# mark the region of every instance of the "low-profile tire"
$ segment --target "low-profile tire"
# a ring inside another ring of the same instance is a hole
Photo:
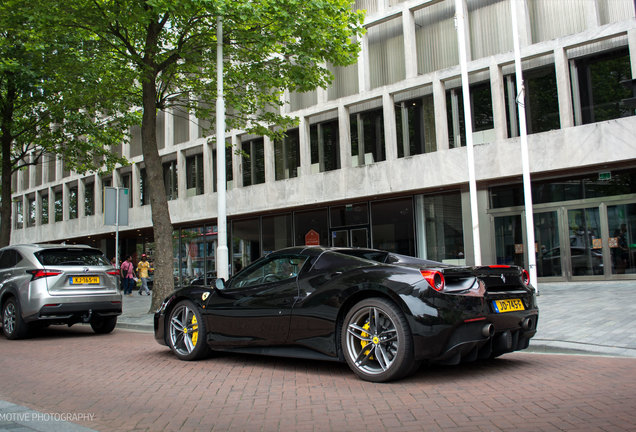
[[[168,345],[176,356],[180,359],[185,361],[198,360],[207,357],[210,353],[210,349],[206,342],[206,328],[201,313],[195,305],[190,300],[183,300],[175,305],[168,315],[166,325],[166,332]]]
[[[106,334],[110,333],[115,329],[117,321],[117,316],[110,317],[94,317],[90,322],[91,327],[96,334]]]
[[[407,321],[404,315],[397,305],[390,301],[382,298],[369,298],[356,303],[345,317],[341,332],[341,347],[346,361],[354,373],[363,380],[374,382],[385,382],[402,378],[415,370],[412,335]]]
[[[30,327],[23,319],[21,315],[21,311],[19,303],[13,296],[6,301],[2,307],[2,327],[4,335],[9,339],[14,340],[26,338],[29,334]]]

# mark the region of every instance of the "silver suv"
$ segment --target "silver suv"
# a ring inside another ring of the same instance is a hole
[[[118,316],[122,311],[122,295],[118,292],[119,278],[118,270],[113,267],[100,250],[88,246],[37,244],[11,245],[0,250],[0,309],[3,334],[10,339],[18,339],[26,337],[32,328],[53,324],[66,324],[70,326],[77,323],[89,323],[96,333],[109,333],[115,328]]]

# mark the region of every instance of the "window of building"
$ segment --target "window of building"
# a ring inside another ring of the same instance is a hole
[[[59,222],[63,221],[63,193],[61,189],[57,190],[53,190],[54,203],[54,210],[55,222]]]
[[[415,214],[418,256],[422,258],[442,262],[465,264],[461,196],[460,192],[450,192],[445,194],[427,195],[416,195],[415,200]]]
[[[312,124],[310,127],[310,137],[311,165],[312,173],[329,171],[339,169],[340,165],[339,133],[338,126],[338,119]]]
[[[636,169],[613,171],[609,172],[610,179],[600,179],[598,173],[589,174],[558,179],[554,179],[532,182],[532,195],[534,204],[539,204],[623,195],[636,193]],[[500,208],[524,206],[523,184],[490,187],[490,194],[491,208]]]
[[[27,217],[26,218],[27,227],[31,227],[35,226],[36,212],[36,201],[35,196],[29,196],[28,199]]]
[[[532,43],[555,39],[559,37],[576,33],[585,30],[587,9],[590,3],[588,0],[562,0],[558,1],[544,0],[528,0],[528,8],[532,38]]]
[[[627,49],[585,57],[575,61],[576,69],[576,81],[579,91],[578,95],[580,110],[575,109],[576,124],[586,124],[625,117],[634,115],[634,109],[621,104],[621,100],[632,97],[632,90],[621,84],[621,81],[632,79],[629,53]]]
[[[180,247],[181,251],[180,258],[180,265],[179,269],[180,273],[181,285],[189,285],[195,279],[205,277],[206,241],[205,230],[201,227],[194,227],[192,228],[184,228],[180,230]]]
[[[138,125],[134,125],[129,128],[130,140],[130,157],[133,158],[142,155],[142,144],[141,127]]]
[[[489,81],[479,83],[471,84],[469,89],[470,95],[472,118],[473,140],[474,144],[478,144],[486,142],[492,142],[494,139],[494,125],[491,90]],[[449,147],[454,148],[466,145],[463,100],[463,92],[461,87],[455,87],[446,91],[447,112],[447,116],[449,135]]]
[[[424,74],[449,67],[457,65],[459,56],[458,52],[457,33],[455,26],[455,5],[453,1],[444,1],[428,5],[414,11],[418,74]]]
[[[49,198],[48,194],[42,194],[41,199],[41,219],[40,223],[43,225],[49,223]]]
[[[78,216],[78,187],[76,182],[75,185],[69,187],[68,204],[69,219],[76,219]]]
[[[132,208],[133,204],[133,198],[132,179],[132,175],[129,171],[129,173],[122,174],[121,178],[122,182],[122,187],[128,190],[129,198],[128,200],[129,208]]]
[[[198,155],[193,155],[186,158],[186,196],[193,196],[203,194],[204,186],[203,159],[203,154],[196,154]]]
[[[501,19],[510,16],[511,11],[510,0],[491,0],[487,1],[479,0],[466,0],[468,12],[468,27],[470,34],[471,55],[473,60],[501,53],[513,51],[512,27],[510,19]]]
[[[293,239],[292,214],[284,214],[282,215],[266,216],[262,217],[262,247],[264,255],[270,252],[287,247],[293,246]]]
[[[261,138],[243,141],[241,144],[242,153],[242,166],[243,186],[247,186],[264,183],[265,181],[264,140]]]
[[[331,228],[352,226],[361,225],[367,225],[369,222],[369,213],[368,204],[366,203],[356,203],[330,207],[330,216]]]
[[[260,227],[260,220],[257,218],[237,221],[232,221],[232,270],[234,274],[251,263],[256,260],[261,256]]]
[[[395,18],[367,28],[367,32],[369,51],[369,58],[370,84],[371,88],[375,88],[401,81],[405,78],[404,41],[402,19],[401,18]]]
[[[427,94],[421,97],[396,102],[395,111],[397,135],[397,151],[398,157],[406,157],[414,155],[427,153],[436,151],[435,116],[433,98],[432,94]]]
[[[56,161],[57,163],[56,156],[53,154],[47,154],[45,158],[48,168],[48,178],[45,180],[48,182],[54,182],[56,179]]]
[[[102,176],[102,187],[100,192],[101,196],[101,202],[104,203],[105,197],[104,198],[105,188],[108,187],[112,187],[112,177],[110,176]],[[102,205],[102,214],[104,211],[104,209]]]
[[[371,202],[371,225],[373,244],[374,248],[385,250],[412,256],[415,254],[414,227],[413,201],[411,197],[381,201]]]
[[[525,92],[525,106],[527,133],[531,134],[543,132],[560,128],[560,121],[555,69],[553,64],[537,68],[523,72]],[[517,96],[516,73],[504,76],[504,87],[506,106],[506,112],[508,128],[508,137],[514,137],[519,136],[518,106],[516,102]]]
[[[294,239],[296,247],[308,244],[306,240],[311,240],[316,233],[320,245],[326,246],[330,246],[329,237],[329,219],[328,210],[325,208],[294,213]]]
[[[91,216],[95,214],[95,204],[94,200],[95,192],[95,183],[92,181],[88,182],[86,181],[84,185],[84,216]]]
[[[333,100],[359,93],[358,70],[358,63],[351,65],[342,67],[338,66],[328,65],[329,71],[334,75],[334,79],[327,91],[328,96],[328,100]]]
[[[24,216],[23,205],[23,201],[21,196],[20,198],[15,200],[14,203],[14,210],[15,208],[14,218],[15,222],[14,223],[15,229],[22,229],[23,227]]]
[[[186,108],[181,106],[175,106],[173,109],[174,133],[174,143],[177,144],[189,141],[189,129],[190,123],[189,118],[189,114]]]
[[[300,164],[300,146],[299,129],[293,129],[285,132],[284,136],[282,138],[278,138],[274,141],[275,163],[275,179],[279,180],[297,177]]]
[[[354,112],[350,114],[350,126],[351,142],[352,166],[360,166],[386,160],[384,140],[384,125],[383,112],[382,107],[359,112]]]
[[[177,164],[175,160],[163,163],[163,174],[165,191],[167,200],[173,200],[178,198],[178,187]]]

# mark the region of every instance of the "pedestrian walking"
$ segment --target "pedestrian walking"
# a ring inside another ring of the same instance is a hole
[[[132,296],[132,290],[135,285],[135,272],[134,267],[132,263],[132,256],[128,255],[125,260],[122,264],[120,269],[120,273],[122,277],[123,283],[123,287],[124,295]]]
[[[147,255],[145,253],[141,255],[141,259],[138,263],[136,270],[138,275],[141,280],[141,286],[138,291],[139,295],[145,294],[150,295],[150,291],[148,287],[148,280],[149,274],[150,264],[147,259]]]

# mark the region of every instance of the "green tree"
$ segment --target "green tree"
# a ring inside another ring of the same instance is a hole
[[[142,152],[146,168],[156,251],[154,256],[155,272],[152,309],[158,307],[162,299],[174,289],[172,245],[172,226],[162,178],[162,166],[157,147],[156,126],[157,111],[177,106],[196,112],[197,117],[207,119],[214,126],[214,101],[216,97],[216,18],[222,16],[224,35],[224,94],[228,113],[226,119],[227,128],[241,128],[253,133],[272,134],[272,124],[284,129],[294,123],[294,119],[279,114],[284,89],[303,92],[328,85],[332,77],[326,64],[341,66],[355,62],[359,48],[355,38],[361,33],[362,13],[352,12],[352,0],[325,0],[317,1],[295,0],[219,0],[79,0],[74,2],[59,1],[53,13],[61,18],[63,25],[84,31],[86,40],[98,42],[95,57],[118,60],[109,73],[121,75],[124,88],[119,99],[142,112]]]
[[[12,224],[11,197],[11,178],[14,173],[28,166],[40,163],[44,154],[56,154],[65,160],[65,166],[78,172],[96,170],[103,166],[111,168],[117,163],[127,162],[108,151],[110,146],[122,142],[122,125],[126,124],[126,114],[105,116],[108,111],[119,112],[120,107],[95,94],[93,98],[84,96],[84,89],[107,82],[108,78],[100,75],[86,54],[92,50],[91,43],[77,38],[78,34],[70,32],[53,34],[48,31],[46,9],[39,4],[28,4],[14,0],[5,0],[0,5],[0,172],[2,184],[0,218],[0,247],[9,244]]]

